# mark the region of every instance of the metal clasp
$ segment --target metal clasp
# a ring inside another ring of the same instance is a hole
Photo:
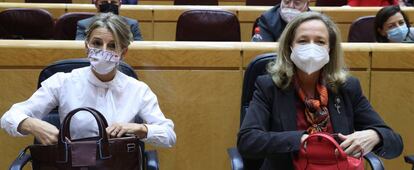
[[[128,143],[127,146],[127,152],[131,152],[135,151],[136,147],[136,144],[134,143]]]

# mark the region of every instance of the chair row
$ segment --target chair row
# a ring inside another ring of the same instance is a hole
[[[176,5],[219,5],[219,0],[174,0],[173,4]],[[278,4],[282,1],[280,0],[245,0],[245,5],[248,6],[273,6]],[[347,4],[347,0],[316,0],[315,3],[316,6],[342,6]],[[72,3],[72,0],[24,0],[25,3]],[[136,2],[138,1],[133,1]]]
[[[64,14],[55,22],[51,14],[47,11],[43,9],[36,9],[18,8],[14,8],[16,9],[11,9],[0,12],[0,39],[48,39],[71,40],[75,40],[77,21],[83,19],[91,17],[95,14],[90,13],[80,12],[75,14],[71,13]]]
[[[41,39],[70,40],[74,40],[76,36],[77,22],[80,20],[94,16],[94,13],[81,12],[67,13],[58,18],[56,24],[48,11],[41,9],[33,9],[17,8],[15,9],[11,9],[0,12],[0,39]],[[240,24],[237,18],[237,16],[230,12],[219,10],[192,10],[184,12],[179,18],[177,26],[176,39],[178,41],[241,41],[240,30]]]
[[[241,41],[250,41],[254,22],[262,13],[271,8],[268,6],[261,7],[257,6],[185,6],[160,5],[126,5],[121,7],[120,15],[138,20],[140,25],[142,35],[144,40],[165,41],[174,41],[176,37],[176,29],[179,16],[186,11],[196,9],[217,10],[217,9],[229,11],[237,16],[240,23]],[[321,12],[331,17],[337,24],[341,30],[342,38],[345,42],[348,37],[348,33],[352,22],[361,16],[375,15],[381,7],[360,7],[356,8],[344,7],[311,7],[311,10]],[[0,3],[0,11],[1,11],[11,8],[39,8],[44,9],[50,12],[55,20],[66,13],[73,12],[96,12],[95,6],[91,4],[37,4],[15,3]],[[405,7],[401,9],[406,13],[409,18],[414,18],[414,8]]]
[[[0,39],[44,39],[67,40],[74,40],[76,35],[77,21],[87,18],[92,17],[95,13],[79,12],[67,13],[58,18],[55,23],[51,15],[48,11],[41,9],[33,9],[17,8],[7,10],[0,12]],[[176,37],[176,41],[241,41],[240,23],[236,15],[230,12],[219,10],[190,10],[181,14],[177,22]],[[374,16],[368,16],[359,18],[351,24],[348,36],[348,42],[375,42],[375,34],[373,30],[373,26]],[[257,23],[257,19],[253,26],[253,31]]]

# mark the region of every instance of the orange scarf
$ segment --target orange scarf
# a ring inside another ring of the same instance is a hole
[[[304,104],[305,106],[305,111],[306,121],[311,125],[307,130],[308,133],[311,134],[318,132],[327,132],[327,126],[329,122],[329,112],[327,108],[328,100],[328,91],[326,87],[320,81],[316,86],[316,90],[319,96],[316,98],[310,98],[306,96],[298,81],[299,81],[297,77],[295,77],[295,84],[299,97]]]

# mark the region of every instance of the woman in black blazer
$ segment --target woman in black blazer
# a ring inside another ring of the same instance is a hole
[[[261,169],[293,169],[292,159],[300,148],[301,142],[305,140],[309,134],[321,132],[332,133],[338,133],[341,143],[340,145],[348,155],[358,157],[371,151],[386,159],[395,158],[401,154],[403,146],[401,137],[385,124],[378,114],[373,109],[362,92],[359,81],[355,78],[350,76],[344,65],[339,29],[329,18],[322,14],[314,12],[307,12],[302,14],[287,25],[280,39],[277,59],[269,65],[268,70],[269,74],[258,77],[254,94],[238,135],[237,147],[240,153],[247,158],[253,158],[264,159]]]

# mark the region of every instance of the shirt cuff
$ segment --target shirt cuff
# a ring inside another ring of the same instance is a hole
[[[12,114],[14,115],[10,115],[1,122],[1,127],[7,131],[10,135],[15,136],[25,136],[28,134],[23,134],[19,132],[18,131],[18,127],[22,121],[29,117],[28,115],[24,114]]]
[[[155,125],[145,124],[145,125],[147,128],[147,133],[146,138],[140,139],[143,141],[150,144],[155,145],[159,145],[159,139],[156,137],[161,136],[164,134],[164,131],[162,127]]]

